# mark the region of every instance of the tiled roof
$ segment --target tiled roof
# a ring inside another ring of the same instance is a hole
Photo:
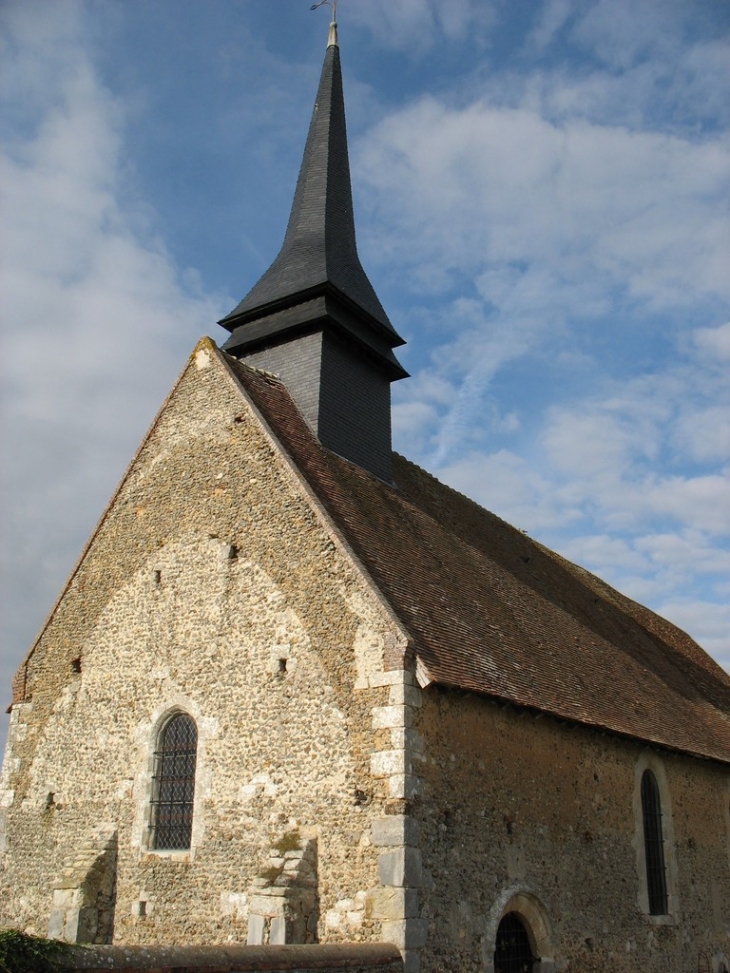
[[[434,682],[483,694],[559,717],[704,757],[730,762],[730,678],[685,632],[615,590],[585,570],[565,560],[399,456],[393,456],[394,488],[323,448],[307,427],[281,384],[226,356],[228,364],[410,635],[414,651]]]

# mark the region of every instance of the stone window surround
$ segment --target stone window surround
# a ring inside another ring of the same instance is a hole
[[[499,895],[487,917],[485,940],[487,955],[484,967],[485,973],[494,973],[493,957],[496,946],[497,931],[502,918],[509,913],[515,913],[522,921],[526,930],[532,951],[540,959],[534,964],[533,973],[552,973],[556,970],[555,957],[554,936],[547,909],[538,897],[524,883],[507,888]]]
[[[671,800],[666,771],[662,760],[658,753],[648,749],[643,751],[636,762],[633,799],[634,829],[633,843],[637,859],[638,887],[637,901],[639,909],[644,918],[653,925],[675,925],[679,917],[679,907],[676,853]],[[649,907],[649,902],[641,793],[642,778],[646,770],[651,770],[657,783],[661,805],[662,830],[667,894],[667,913],[663,915],[651,915]]]
[[[203,822],[199,810],[199,801],[195,799],[193,815],[190,849],[178,850],[155,849],[150,846],[152,831],[150,826],[153,807],[152,802],[154,786],[154,754],[158,746],[161,734],[167,723],[176,716],[182,714],[190,716],[195,722],[198,732],[198,747],[196,769],[196,799],[198,794],[202,773],[202,757],[204,748],[201,744],[203,737],[201,731],[204,725],[197,707],[191,699],[180,697],[171,701],[167,701],[155,710],[145,732],[146,742],[145,767],[136,777],[141,786],[135,788],[135,792],[141,796],[137,803],[137,819],[141,825],[134,830],[139,836],[137,846],[142,854],[159,859],[167,859],[179,862],[189,862],[193,860],[196,847],[201,843]]]

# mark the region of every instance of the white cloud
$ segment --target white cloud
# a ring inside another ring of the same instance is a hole
[[[708,443],[714,445],[719,437],[705,436],[706,413],[702,410],[684,410],[683,398],[691,400],[692,389],[689,383],[679,383],[671,375],[663,384],[660,377],[653,383],[626,383],[623,398],[592,399],[549,411],[542,437],[546,456],[554,475],[562,481],[569,478],[574,492],[581,491],[584,506],[591,508],[592,515],[617,528],[637,530],[668,520],[674,524],[722,536],[730,532],[730,479],[726,470],[706,474],[695,472],[680,475],[663,468],[660,456],[674,442],[684,439],[690,442],[690,456],[700,450],[707,459]]]
[[[584,411],[578,408],[552,410],[544,435],[543,444],[553,469],[572,479],[580,478],[594,486],[599,482],[607,482],[610,490],[630,465],[634,455],[645,451],[648,445],[641,429],[633,425],[627,417],[619,417],[603,411]]]
[[[603,578],[622,576],[633,574],[647,573],[651,567],[650,559],[627,538],[603,534],[588,534],[562,544],[562,553],[569,558],[600,573]]]
[[[693,335],[695,345],[701,353],[717,363],[730,362],[730,322],[715,328],[698,328]]]
[[[470,30],[481,34],[489,28],[494,20],[494,9],[489,0],[398,0],[397,4],[389,0],[369,0],[351,6],[348,10],[348,20],[365,27],[372,31],[381,43],[393,48],[400,48],[416,53],[423,53],[442,36],[452,40],[462,41]]]
[[[699,530],[687,529],[676,533],[653,534],[637,537],[634,542],[635,550],[642,553],[657,567],[679,573],[686,579],[695,574],[715,574],[726,577],[730,582],[730,551],[716,548],[708,537]]]
[[[531,30],[527,40],[528,49],[533,47],[541,50],[545,48],[555,39],[556,35],[564,26],[574,12],[574,3],[570,0],[547,0],[539,11],[537,22]]]
[[[657,611],[683,629],[694,633],[695,637],[700,643],[726,670],[730,672],[730,642],[727,635],[730,630],[730,607],[727,603],[721,604],[698,600],[680,599],[661,601],[657,604]]]
[[[692,528],[721,536],[728,536],[730,532],[730,470],[714,475],[682,477],[667,477],[650,486],[643,497],[646,514],[656,516],[667,516],[676,522]]]
[[[700,531],[686,528],[674,533],[625,535],[599,534],[587,534],[562,543],[561,552],[570,558],[594,570],[607,580],[615,584],[620,581],[620,588],[638,599],[650,597],[655,601],[692,587],[701,578],[709,583],[709,591],[720,598],[723,594],[721,579],[730,579],[730,553],[715,546],[712,539]]]
[[[583,518],[583,513],[578,504],[571,503],[571,492],[556,485],[523,458],[507,449],[489,453],[473,451],[464,453],[460,458],[436,468],[435,473],[443,480],[521,529],[537,533],[560,522],[563,527]]]
[[[81,9],[77,4],[21,4],[4,7],[3,72],[11,99],[21,92],[36,112],[10,122],[0,159],[4,200],[0,285],[4,293],[3,378],[4,501],[3,546],[5,652],[2,662],[3,686],[40,623],[38,602],[48,608],[76,554],[121,473],[120,456],[130,457],[195,340],[222,308],[198,290],[193,273],[181,278],[156,233],[149,211],[127,196],[123,177],[124,111],[99,80],[84,48]]]
[[[367,186],[382,235],[392,241],[383,256],[412,266],[418,286],[426,279],[448,285],[444,272],[459,276],[509,262],[543,262],[564,285],[592,279],[604,287],[613,285],[657,310],[686,306],[708,294],[730,295],[730,284],[723,258],[730,246],[727,221],[717,203],[730,189],[730,142],[695,143],[677,136],[628,130],[577,121],[554,124],[525,109],[500,108],[480,102],[455,110],[428,97],[382,121],[359,147],[359,179]]]
[[[573,37],[612,68],[624,70],[639,61],[647,58],[650,54],[663,60],[675,54],[681,45],[681,35],[676,28],[681,24],[683,11],[680,0],[643,0],[640,4],[627,0],[596,0],[579,20],[573,31]]]

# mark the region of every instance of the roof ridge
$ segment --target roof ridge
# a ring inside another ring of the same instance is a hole
[[[456,488],[438,478],[437,476],[414,461],[394,450],[392,455],[417,470],[426,477],[434,482],[441,488],[448,491],[477,509],[486,513],[498,520],[507,527],[521,534],[534,543],[544,547],[524,529],[516,526],[484,506]],[[549,553],[550,549],[545,548]]]
[[[629,612],[634,623],[638,625],[651,637],[666,643],[666,638],[656,630],[660,627],[666,627],[671,629],[682,645],[675,642],[674,648],[695,664],[699,664],[715,677],[719,676],[730,684],[730,675],[710,657],[694,639],[678,625],[647,606],[627,595],[585,566],[556,551],[479,503],[472,498],[440,480],[433,474],[401,454],[394,452],[399,460],[418,471],[421,475],[436,484],[441,491],[445,491],[465,502],[477,512],[499,522],[509,531],[519,534],[544,556],[578,578],[590,590],[600,589],[602,596],[611,601],[617,609],[625,614],[629,608],[634,609]],[[421,510],[442,528],[450,529],[441,520],[431,513]],[[460,539],[481,554],[487,553],[467,538]],[[650,620],[658,624],[647,624]]]

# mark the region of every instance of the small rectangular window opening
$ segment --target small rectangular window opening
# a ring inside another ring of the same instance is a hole
[[[282,674],[286,673],[287,669],[287,658],[280,658],[278,661],[278,673]]]
[[[81,673],[81,657],[76,657],[78,658],[73,659],[71,663],[71,668],[74,673]]]

